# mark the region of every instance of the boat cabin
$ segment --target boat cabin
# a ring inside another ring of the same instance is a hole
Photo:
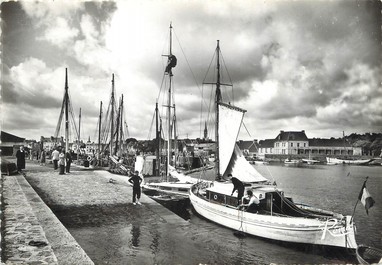
[[[302,217],[317,217],[318,215],[323,216],[332,216],[333,212],[316,212],[312,207],[300,207],[295,204],[292,199],[284,196],[284,192],[280,190],[275,186],[250,186],[245,187],[244,198],[246,195],[246,190],[251,189],[254,195],[258,198],[260,202],[257,208],[258,213],[270,215]],[[237,208],[238,204],[237,195],[237,191],[231,196],[233,185],[230,183],[224,183],[214,182],[213,185],[205,190],[205,199],[213,203],[220,204],[233,208]]]

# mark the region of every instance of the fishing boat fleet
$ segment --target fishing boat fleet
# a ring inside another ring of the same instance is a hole
[[[172,52],[171,36],[173,28],[170,24],[170,43],[164,77],[168,79],[166,90],[168,94],[167,99],[167,146],[163,147],[163,141],[161,141],[162,130],[157,101],[155,110],[156,124],[156,142],[158,146],[156,150],[155,179],[145,178],[142,187],[145,192],[151,192],[156,195],[160,194],[188,199],[196,213],[211,221],[239,232],[260,237],[279,241],[337,247],[356,250],[357,246],[355,235],[355,224],[352,216],[316,208],[302,204],[298,204],[279,187],[261,175],[245,157],[236,143],[246,110],[227,102],[223,101],[221,87],[226,85],[221,82],[221,48],[218,40],[214,55],[216,59],[216,77],[214,81],[206,84],[214,85],[215,92],[214,101],[215,129],[215,157],[213,163],[209,163],[209,168],[203,167],[199,170],[209,170],[214,172],[215,180],[209,180],[193,178],[177,170],[174,165],[172,150],[172,136],[176,135],[175,126],[175,106],[172,101],[173,95],[172,85],[173,69],[177,63],[177,59]],[[128,172],[128,168],[119,163],[116,149],[112,149],[115,144],[112,140],[110,144],[110,160],[124,172]],[[244,193],[251,194],[257,198],[256,209],[252,209],[240,199]],[[354,161],[328,158],[328,163],[339,164],[361,164],[369,162],[365,160]],[[300,160],[287,159],[283,163],[293,165],[304,162],[308,164],[314,164],[320,162],[311,158]],[[142,155],[135,163],[135,169],[141,172],[146,159]],[[237,179],[242,188],[241,192],[234,184],[232,176]],[[120,127],[123,123],[121,113],[117,120]],[[99,131],[101,131],[101,112],[100,110]],[[166,151],[166,157],[162,156],[162,148]],[[114,75],[112,82],[114,96]],[[110,107],[114,108],[114,101]]]
[[[214,172],[216,176],[215,180],[191,180],[184,182],[183,175],[167,165],[167,171],[169,175],[177,178],[180,182],[164,182],[152,183],[143,185],[144,189],[155,189],[159,191],[171,193],[178,192],[180,188],[188,193],[188,197],[194,210],[200,215],[209,220],[232,229],[256,236],[281,241],[339,247],[351,249],[356,249],[357,245],[355,238],[355,226],[351,217],[329,211],[294,203],[293,199],[285,195],[282,189],[262,176],[247,160],[242,153],[236,143],[238,134],[246,111],[238,107],[222,101],[220,74],[220,47],[219,40],[215,51],[217,70],[217,74],[215,82],[215,127],[216,147]],[[259,200],[256,211],[248,211],[248,206],[238,207],[238,191],[232,192],[236,189],[230,176],[235,176],[246,192],[252,192]]]

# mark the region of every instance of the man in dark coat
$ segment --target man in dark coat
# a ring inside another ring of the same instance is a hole
[[[20,170],[25,169],[25,158],[26,152],[24,150],[24,146],[20,146],[20,148],[16,153],[17,163],[17,167],[18,171],[22,171]]]
[[[139,204],[139,205],[141,204],[139,200],[141,195],[141,189],[140,185],[142,181],[142,179],[139,175],[139,172],[137,171],[135,171],[135,175],[134,173],[131,178],[128,181],[133,184],[133,203],[134,205]]]
[[[243,197],[245,188],[243,183],[238,179],[236,177],[232,177],[232,174],[229,174],[228,177],[231,177],[231,180],[234,186],[232,191],[231,196],[232,196],[236,189],[238,193],[238,205],[240,205],[242,197]]]
[[[66,153],[65,157],[66,161],[66,173],[70,173],[70,169],[72,161],[71,151],[69,149]]]

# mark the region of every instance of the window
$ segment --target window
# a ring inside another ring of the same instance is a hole
[[[300,143],[297,143],[297,147],[300,147]]]
[[[306,147],[306,143],[304,143],[304,147]]]
[[[291,143],[291,147],[293,147],[293,143]]]

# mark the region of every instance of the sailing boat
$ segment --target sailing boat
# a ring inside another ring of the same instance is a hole
[[[218,63],[215,101],[216,113],[216,133],[217,139],[216,180],[212,182],[201,182],[194,185],[191,189],[189,195],[190,202],[197,213],[211,221],[235,230],[264,238],[288,242],[302,243],[341,247],[353,249],[357,247],[355,239],[355,226],[351,217],[332,212],[294,203],[292,199],[285,196],[283,191],[264,177],[253,167],[247,161],[236,144],[236,140],[246,111],[229,104],[222,103],[220,94],[219,57],[220,49],[218,40],[216,51]],[[233,185],[231,181],[225,181],[228,174],[232,174],[244,184],[246,190],[251,190],[259,200],[259,206],[256,212],[248,212],[245,208],[237,208],[237,192],[232,195]]]
[[[311,158],[311,151],[309,151],[309,158],[307,159],[302,159],[303,164],[304,163],[308,163],[306,164],[311,165],[321,162],[317,160]]]
[[[372,161],[374,160],[372,159],[345,159],[329,157],[326,157],[327,163],[329,165],[347,164],[352,165],[363,165],[367,164]],[[346,141],[345,137],[345,133],[343,130],[343,144],[346,152],[347,149],[345,141]]]
[[[166,161],[164,173],[166,177],[158,182],[148,182],[145,180],[142,186],[144,191],[161,195],[170,195],[184,198],[188,198],[189,191],[193,184],[195,184],[197,180],[177,172],[174,166],[171,165],[172,161],[172,128],[176,127],[171,123],[172,119],[171,113],[171,109],[176,107],[171,102],[173,97],[172,88],[172,80],[173,76],[172,69],[177,65],[177,58],[172,53],[172,26],[170,23],[170,37],[169,54],[167,55],[168,59],[167,65],[163,74],[168,78],[168,95],[166,107],[167,107],[167,121],[168,137],[166,151]],[[158,145],[157,156],[157,162],[158,168],[157,172],[160,176],[160,163],[161,151],[159,147],[160,143],[160,137],[161,129],[158,129],[158,102],[156,105],[156,119],[157,117],[156,126],[156,139]],[[143,168],[139,164],[138,168]],[[136,164],[136,168],[137,170],[137,162]]]
[[[73,126],[77,137],[77,139],[79,139],[79,135],[74,119],[73,107],[72,107],[69,95],[68,76],[68,70],[69,69],[65,68],[65,90],[62,105],[60,114],[54,137],[55,140],[59,139],[59,135],[61,130],[61,126],[64,121],[65,126],[65,150],[69,152],[69,143],[70,139],[69,138],[70,132],[69,123]],[[69,120],[69,118],[71,118],[71,123]],[[64,120],[63,119],[64,116]]]

